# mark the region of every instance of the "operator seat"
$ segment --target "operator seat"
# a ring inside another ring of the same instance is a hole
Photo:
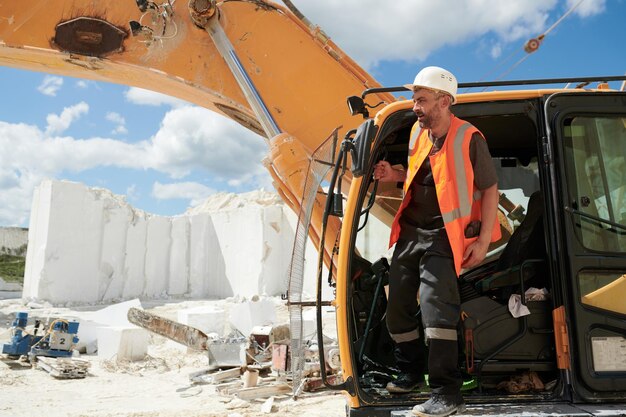
[[[543,199],[539,190],[530,196],[525,218],[513,234],[491,273],[474,281],[461,279],[461,304],[463,333],[468,370],[472,371],[477,363],[479,372],[514,372],[521,369],[542,371],[553,369],[554,346],[551,313],[551,304],[549,300],[527,302],[531,315],[514,319],[508,308],[509,296],[531,286],[550,288],[546,259],[547,259],[543,223]]]
[[[536,191],[529,197],[525,218],[512,234],[505,248],[496,263],[492,275],[474,283],[475,288],[481,293],[500,288],[504,293],[499,296],[508,300],[508,297],[515,288],[520,283],[519,276],[521,265],[528,259],[547,259],[543,220],[544,205],[541,191]],[[524,267],[524,279],[526,289],[530,286],[539,287],[549,287],[545,263],[534,262]]]

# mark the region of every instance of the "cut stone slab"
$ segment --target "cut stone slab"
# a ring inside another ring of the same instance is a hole
[[[79,339],[77,346],[79,352],[90,354],[95,353],[98,349],[97,333],[100,327],[112,326],[131,327],[135,327],[127,319],[128,310],[132,307],[139,308],[143,308],[139,299],[134,299],[125,302],[114,304],[93,312],[83,312],[76,318],[80,322],[77,336]]]
[[[276,316],[274,303],[268,299],[256,299],[236,305],[231,308],[229,320],[232,326],[246,336],[250,335],[252,329],[256,326],[265,326],[275,324],[276,320]]]
[[[144,329],[133,326],[134,327],[100,327],[97,332],[98,342],[98,357],[103,359],[110,360],[115,359],[118,361],[136,361],[144,359],[146,355],[149,341],[149,333]]]
[[[207,334],[211,333],[215,333],[220,336],[224,335],[226,320],[226,312],[222,309],[211,306],[207,306],[205,307],[197,307],[178,311],[178,321],[183,324],[196,328]]]

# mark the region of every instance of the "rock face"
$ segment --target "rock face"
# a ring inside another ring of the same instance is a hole
[[[0,254],[4,253],[23,256],[22,251],[27,246],[28,230],[20,227],[0,227]]]
[[[55,304],[76,303],[91,303],[136,298],[160,298],[172,296],[223,298],[231,296],[278,295],[286,290],[286,280],[297,218],[274,193],[259,191],[240,195],[220,193],[210,198],[204,203],[181,216],[167,217],[152,215],[131,207],[123,198],[103,189],[93,189],[74,182],[46,180],[35,190],[30,221],[23,298],[42,300]],[[309,262],[309,269],[314,270],[314,262]]]

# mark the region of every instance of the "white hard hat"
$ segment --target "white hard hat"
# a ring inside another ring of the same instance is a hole
[[[450,72],[442,68],[434,66],[428,66],[419,71],[414,80],[413,84],[405,84],[404,87],[413,91],[419,88],[424,88],[437,91],[441,91],[449,94],[452,98],[452,104],[456,103],[457,85],[457,81],[455,76]]]

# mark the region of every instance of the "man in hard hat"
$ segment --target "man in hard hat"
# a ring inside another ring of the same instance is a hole
[[[476,266],[485,258],[489,244],[501,237],[496,215],[498,202],[497,177],[485,139],[478,129],[453,115],[449,107],[456,102],[457,82],[453,74],[439,67],[426,67],[417,74],[413,84],[406,85],[413,93],[413,110],[418,118],[411,132],[407,169],[392,168],[385,160],[376,164],[374,172],[375,180],[404,183],[404,198],[392,225],[390,245],[396,244],[390,267],[389,294],[386,320],[391,337],[396,343],[395,354],[401,374],[386,386],[390,393],[409,393],[424,384],[424,372],[428,372],[432,394],[427,402],[415,406],[413,413],[420,416],[445,416],[464,410],[464,403],[460,391],[462,380],[458,362],[457,328],[460,317],[460,299],[457,281],[461,269]],[[427,360],[422,332],[429,347]],[[421,310],[422,331],[416,317]],[[419,308],[416,300],[419,289]]]

